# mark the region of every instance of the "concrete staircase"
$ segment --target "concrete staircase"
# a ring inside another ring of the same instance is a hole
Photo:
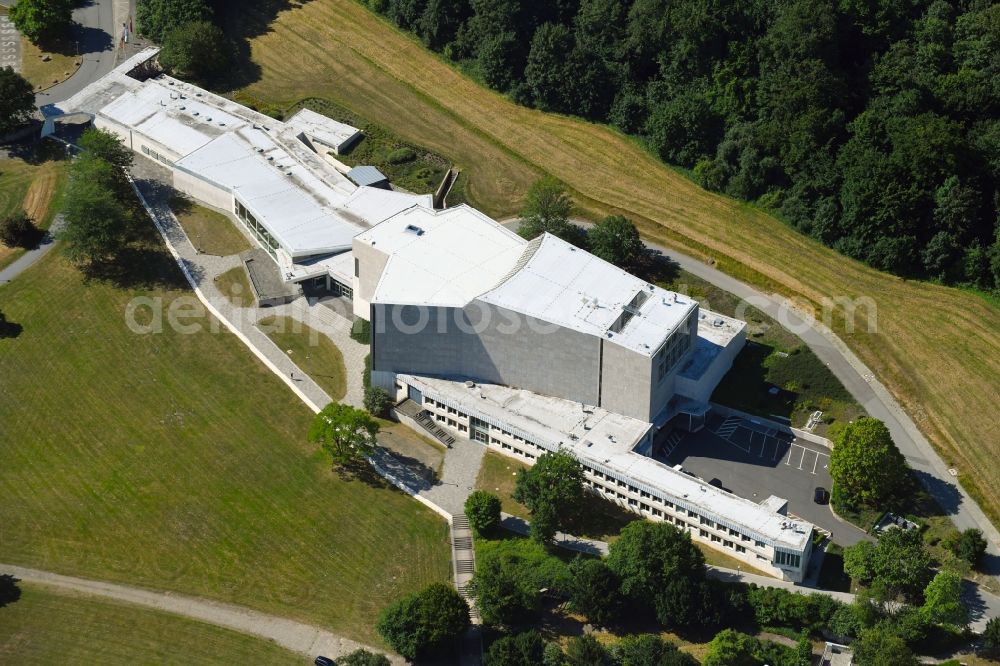
[[[454,515],[451,524],[452,558],[454,565],[454,577],[456,587],[461,595],[470,605],[470,615],[474,624],[480,624],[480,617],[475,607],[474,601],[469,593],[469,585],[475,571],[475,556],[472,533],[468,519],[464,514]]]
[[[433,437],[445,445],[446,447],[451,448],[455,442],[455,438],[441,427],[437,425],[433,419],[415,402],[408,398],[395,406],[395,410],[399,413],[410,418]]]

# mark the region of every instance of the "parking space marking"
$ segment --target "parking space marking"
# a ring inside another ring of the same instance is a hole
[[[803,470],[808,470],[812,475],[816,475],[819,468],[819,462],[823,459],[827,459],[824,462],[823,469],[828,468],[829,455],[810,448],[805,447],[799,444],[791,443],[789,447],[789,451],[785,461],[786,466],[792,466],[791,461],[797,449],[801,449],[800,459],[796,469]],[[807,454],[813,455],[813,464],[811,470],[809,470],[806,458]]]

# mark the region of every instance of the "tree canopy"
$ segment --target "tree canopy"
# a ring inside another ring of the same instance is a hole
[[[635,226],[629,219],[619,215],[613,215],[605,218],[593,226],[587,233],[587,244],[590,252],[604,260],[626,270],[634,270],[641,262],[645,251],[645,247]]]
[[[471,526],[477,535],[489,535],[496,532],[500,528],[501,520],[501,499],[496,495],[487,491],[477,490],[472,492],[466,500],[464,506],[464,510]]]
[[[532,537],[541,542],[550,540],[558,529],[575,516],[583,498],[583,470],[581,464],[567,451],[546,452],[538,457],[534,465],[518,475],[515,486],[514,499],[528,507],[531,512],[532,524]]]
[[[58,236],[64,241],[63,251],[71,261],[85,267],[94,266],[110,261],[133,241],[137,234],[139,219],[135,206],[129,198],[128,185],[120,168],[102,158],[100,154],[85,151],[72,162],[63,211],[66,224]]]
[[[952,625],[958,627],[965,627],[969,621],[969,612],[962,600],[962,578],[957,574],[950,571],[939,571],[924,590],[924,604],[920,609],[927,623]]]
[[[705,3],[700,0],[542,0],[371,0],[369,4],[470,70],[484,82],[522,104],[608,123],[644,142],[666,161],[692,169],[703,186],[771,208],[796,228],[843,253],[881,269],[987,289],[1000,289],[1000,85],[1000,10],[996,3],[931,0],[885,3],[790,0],[768,3]],[[529,226],[530,236],[548,230],[559,235],[572,230],[561,223],[550,229]]]
[[[202,20],[185,23],[171,29],[164,35],[162,47],[158,57],[160,63],[167,71],[177,75],[204,81],[210,81],[227,73],[231,67],[234,53],[232,45],[220,28],[208,21]]]
[[[830,472],[833,482],[833,496],[836,501],[844,501],[850,506],[870,506],[886,503],[908,488],[910,483],[909,468],[904,458],[894,443],[884,423],[871,417],[862,417],[844,427],[836,442],[830,457]]]
[[[620,619],[620,614],[623,607],[618,577],[603,560],[591,558],[578,558],[570,564],[569,601],[575,611],[582,614],[591,622],[600,626],[610,626]]]
[[[525,204],[521,216],[521,224],[517,233],[529,240],[547,232],[576,245],[583,245],[583,230],[569,221],[569,217],[573,209],[573,205],[562,183],[551,177],[545,177],[535,182],[528,191]]]
[[[530,664],[542,664],[545,645],[540,634],[535,629],[516,634],[500,637],[491,643],[485,654],[485,665],[490,666],[522,666]]]
[[[34,91],[32,85],[22,76],[8,66],[0,68],[0,135],[7,134],[26,122],[35,111]]]
[[[202,0],[139,0],[136,9],[136,20],[138,33],[162,45],[170,31],[190,23],[211,20],[212,14],[210,7]]]
[[[337,403],[330,403],[315,416],[309,432],[309,441],[319,444],[330,454],[334,465],[346,465],[360,461],[373,453],[377,444],[376,437],[381,426],[366,411]]]
[[[922,537],[918,530],[905,530],[897,528],[889,528],[882,531],[876,544],[863,541],[846,549],[844,555],[844,570],[852,577],[869,586],[875,598],[880,601],[892,601],[901,595],[912,601],[918,601],[932,574],[930,568],[930,557],[923,544]]]
[[[391,666],[391,663],[385,655],[374,653],[364,649],[358,649],[342,657],[338,658],[337,663],[343,666]]]
[[[74,4],[73,0],[18,0],[9,10],[9,18],[17,29],[32,42],[36,44],[64,36],[69,30],[72,25],[72,11]]]
[[[463,634],[470,624],[468,604],[450,584],[433,583],[422,591],[405,596],[382,611],[377,624],[377,630],[384,640],[398,653],[411,660],[443,655],[451,651],[457,639]]]

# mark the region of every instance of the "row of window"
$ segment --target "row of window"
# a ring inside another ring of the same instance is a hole
[[[271,255],[275,258],[278,244],[268,231],[242,203],[238,199],[235,203],[235,212],[238,218],[243,222],[245,226]]]
[[[675,524],[682,529],[696,530],[696,523],[688,523],[680,518],[675,518],[652,505],[653,501],[696,520],[699,525],[720,531],[735,538],[731,540],[699,528],[699,535],[742,554],[746,552],[746,547],[741,544],[753,542],[758,549],[766,548],[765,543],[699,514],[695,511],[677,506],[672,502],[583,464],[585,472],[596,479],[606,480],[610,485],[606,486],[596,480],[585,480],[585,484],[610,497],[625,503],[632,509]],[[541,451],[547,449],[495,425],[488,424],[472,416],[472,440],[494,445],[530,460],[537,456],[489,435],[489,431],[499,432],[505,436]],[[460,418],[468,418],[465,413],[424,396],[425,405],[434,406]],[[463,432],[468,428],[443,414],[435,414],[435,419]],[[627,496],[620,488],[650,501],[649,503]],[[787,553],[780,553],[789,558],[796,557],[796,562],[800,561],[800,556]],[[767,561],[758,554],[758,559]],[[742,543],[737,543],[736,538]]]
[[[695,324],[694,314],[692,314],[687,321],[674,332],[656,355],[657,371],[657,381],[661,381],[672,370],[674,366],[693,344],[692,328]]]

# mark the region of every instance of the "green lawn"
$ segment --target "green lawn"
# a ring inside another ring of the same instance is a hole
[[[410,462],[413,467],[422,471],[426,478],[433,482],[440,477],[446,451],[445,446],[430,438],[421,435],[408,426],[401,423],[379,418],[381,429],[378,437],[380,445],[392,451]]]
[[[369,643],[380,643],[373,626],[378,613],[390,600],[434,581],[450,580],[450,552],[445,521],[409,497],[377,480],[342,479],[330,469],[328,457],[304,440],[312,413],[226,329],[212,333],[207,319],[199,332],[182,334],[166,326],[162,334],[133,334],[125,325],[125,306],[134,295],[160,299],[165,309],[179,298],[192,299],[187,289],[160,287],[125,291],[95,280],[87,282],[55,252],[0,290],[0,310],[24,329],[17,338],[0,339],[0,498],[0,561],[80,576],[123,582],[219,599],[314,623]],[[168,256],[162,280],[184,284]]]
[[[215,285],[232,304],[238,307],[255,307],[255,297],[244,267],[240,265],[222,273],[214,278]]]
[[[227,216],[194,203],[182,197],[175,197],[171,203],[171,207],[192,244],[201,253],[219,256],[233,255],[251,249],[251,243],[236,227],[234,222]]]
[[[291,317],[272,317],[261,318],[257,326],[305,373],[310,377],[335,401],[342,399],[346,392],[346,369],[341,351],[328,337]]]
[[[714,401],[760,416],[787,419],[796,427],[803,427],[812,411],[821,410],[825,417],[814,432],[824,435],[832,423],[846,423],[866,413],[825,365],[797,336],[780,326],[776,321],[756,308],[748,306],[735,296],[682,269],[664,269],[652,278],[661,286],[684,293],[698,300],[704,309],[730,316],[738,316],[748,323],[748,344],[737,357],[730,372],[726,375],[712,396]],[[770,393],[774,387],[780,389],[775,393]]]
[[[78,595],[39,585],[20,583],[21,596],[18,600],[0,608],[0,663],[21,665],[44,664],[99,664],[103,666],[153,664],[160,666],[171,664],[189,666],[225,663],[304,664],[306,659],[269,641],[166,613],[112,601]]]

